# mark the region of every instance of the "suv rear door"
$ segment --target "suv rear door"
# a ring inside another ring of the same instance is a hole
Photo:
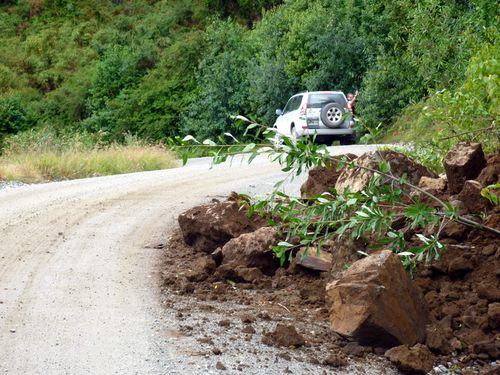
[[[307,124],[310,129],[326,128],[326,126],[322,123],[320,115],[322,109],[326,104],[331,103],[336,103],[342,106],[342,108],[347,108],[347,101],[344,94],[336,92],[326,92],[322,93],[312,93],[308,96],[307,111]]]

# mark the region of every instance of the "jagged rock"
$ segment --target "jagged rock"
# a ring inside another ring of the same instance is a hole
[[[240,209],[240,200],[237,194],[232,194],[227,201],[221,202],[216,201],[208,204],[197,206],[179,215],[178,220],[183,236],[185,242],[197,250],[209,254],[214,251],[217,247],[221,247],[231,239],[239,236],[244,233],[252,232],[263,226],[263,220],[256,218],[252,220],[247,217],[246,211]]]
[[[488,305],[488,316],[489,326],[493,329],[500,327],[500,303],[495,302]]]
[[[327,356],[323,362],[324,365],[327,365],[333,367],[339,367],[347,365],[348,361],[346,356],[342,351],[337,349],[333,351]]]
[[[446,190],[447,182],[445,179],[439,177],[437,178],[433,178],[425,176],[422,176],[419,182],[418,186],[423,189],[432,192],[443,192]]]
[[[485,187],[492,184],[499,183],[500,181],[500,152],[489,156],[487,162],[487,166],[484,168],[476,179],[481,185]]]
[[[470,230],[471,229],[462,224],[458,223],[454,221],[451,221],[446,224],[441,233],[442,237],[446,237],[451,238],[457,240],[462,240],[465,236]]]
[[[193,263],[190,268],[186,273],[187,280],[192,281],[199,282],[205,280],[211,274],[215,271],[216,267],[216,263],[212,258],[207,256],[208,257],[197,258]]]
[[[423,175],[436,179],[437,175],[425,167],[417,163],[403,154],[393,151],[377,151],[366,153],[356,159],[355,163],[361,167],[365,167],[378,170],[380,161],[385,161],[389,163],[391,167],[390,173],[394,176],[399,177],[406,175],[410,183],[417,185]],[[358,192],[366,188],[374,172],[361,168],[345,168],[340,175],[335,185],[337,192],[343,192],[347,187],[352,192]],[[383,177],[382,183],[393,182],[388,178]]]
[[[487,283],[482,283],[477,286],[477,289],[479,297],[487,300],[490,302],[500,302],[500,290],[497,288],[492,288],[490,284],[489,286]]]
[[[223,264],[231,264],[234,266],[241,266],[249,268],[255,267],[259,269],[266,275],[273,275],[276,270],[280,265],[278,260],[272,251],[272,246],[278,242],[278,236],[275,229],[268,227],[263,227],[253,232],[240,235],[240,236],[231,240],[222,248],[223,258]]]
[[[323,272],[330,271],[331,266],[333,258],[331,254],[323,250],[318,253],[317,248],[311,248],[307,249],[305,248],[300,249],[295,258],[296,258],[297,264],[305,268],[317,271]]]
[[[451,277],[455,278],[456,277],[462,277],[466,274],[474,269],[474,266],[471,260],[463,256],[454,259],[449,263],[448,268],[448,273]]]
[[[390,347],[402,344],[412,345],[425,340],[425,331],[428,318],[428,311],[424,300],[419,290],[413,283],[404,269],[398,256],[388,250],[384,250],[356,262],[347,270],[341,274],[341,278],[328,284],[326,288],[326,296],[332,330],[341,335],[349,337],[364,345],[375,345],[381,347]]]
[[[428,348],[438,353],[443,354],[447,354],[451,353],[452,349],[449,342],[453,333],[450,327],[446,329],[441,327],[437,324],[432,325],[428,325],[426,331],[426,339],[425,343]]]
[[[337,171],[338,164],[337,160],[343,156],[349,161],[355,160],[357,156],[353,154],[346,154],[332,159],[330,164],[325,167],[317,167],[309,170],[307,181],[301,186],[301,197],[306,199],[329,191],[334,188],[341,171]]]
[[[215,272],[215,278],[222,280],[230,280],[236,282],[244,282],[249,283],[258,284],[264,281],[265,277],[263,273],[259,269],[255,267],[234,266],[233,264],[222,264]]]
[[[485,157],[480,143],[460,142],[446,155],[443,162],[447,177],[449,190],[452,194],[456,194],[461,191],[466,180],[476,179],[486,165]]]
[[[486,211],[491,207],[488,200],[481,196],[482,185],[478,181],[472,180],[468,180],[464,182],[463,188],[456,198],[462,201],[463,206],[470,212],[473,213],[478,213]]]
[[[366,250],[365,246],[363,245],[361,241],[356,241],[346,238],[342,238],[340,239],[336,239],[333,243],[331,249],[333,260],[331,268],[332,277],[336,277],[340,273],[349,268],[353,263],[362,258],[362,256],[359,251],[365,252]]]
[[[487,355],[492,359],[498,359],[500,355],[500,342],[496,341],[492,341],[487,340],[479,342],[473,344],[473,349],[474,353],[479,354],[483,354],[483,353]]]
[[[386,357],[398,367],[401,371],[413,374],[426,374],[431,371],[436,360],[434,356],[425,345],[419,344],[410,347],[403,345],[389,349],[385,354]]]
[[[267,345],[272,346],[270,345],[281,347],[299,347],[304,345],[305,343],[303,336],[298,333],[295,327],[291,325],[287,325],[278,323],[274,331],[273,332],[265,333],[263,337],[262,342]]]

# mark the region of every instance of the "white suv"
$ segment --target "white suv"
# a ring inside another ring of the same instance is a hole
[[[352,144],[356,143],[355,122],[354,118],[347,108],[347,99],[343,92],[339,91],[316,91],[314,92],[306,92],[297,94],[291,97],[283,110],[275,110],[278,117],[274,125],[278,134],[294,138],[316,135],[316,141],[323,143],[331,144],[335,140],[340,140],[340,144]]]

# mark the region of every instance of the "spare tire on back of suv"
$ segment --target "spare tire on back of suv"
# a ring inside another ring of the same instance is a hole
[[[341,105],[337,103],[333,102],[327,104],[322,108],[320,116],[322,121],[325,126],[332,128],[338,127],[344,121],[343,117],[344,111]]]

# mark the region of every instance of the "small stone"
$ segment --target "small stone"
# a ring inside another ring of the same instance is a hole
[[[433,370],[438,374],[446,374],[448,373],[448,369],[443,365],[439,365],[433,368]]]
[[[218,348],[213,348],[212,350],[213,354],[217,355],[221,355],[222,353],[222,351]]]
[[[343,348],[345,353],[350,356],[362,357],[365,353],[369,351],[369,349],[358,344],[359,343],[353,342],[349,342]]]
[[[219,360],[216,364],[216,369],[221,370],[226,370],[226,368]]]
[[[487,300],[490,302],[500,302],[500,290],[496,288],[492,288],[490,285],[486,284],[480,284],[477,288],[478,293],[479,297]]]
[[[463,239],[468,232],[469,232],[469,228],[462,224],[458,223],[454,221],[449,221],[444,227],[441,233],[443,237],[446,237],[454,239],[458,241]]]
[[[230,320],[226,319],[224,320],[219,321],[218,325],[222,327],[229,327],[231,324]]]
[[[295,327],[291,325],[278,324],[273,332],[264,334],[262,342],[267,345],[272,345],[280,347],[299,347],[304,345],[305,343],[303,336],[298,333]]]
[[[496,249],[495,245],[491,244],[486,246],[481,250],[482,255],[486,256],[490,256],[496,253]]]
[[[242,329],[242,333],[251,334],[255,334],[256,332],[256,331],[251,325],[247,325]]]
[[[9,329],[10,333],[16,333],[16,329],[10,329],[10,331]]]
[[[420,374],[426,374],[432,369],[436,359],[426,346],[421,344],[418,344],[412,347],[409,347],[405,345],[398,346],[388,350],[384,355],[401,370],[405,372]]]
[[[466,274],[474,269],[474,267],[470,259],[466,259],[465,257],[460,257],[453,259],[450,263],[448,269],[448,274],[453,277],[462,277]]]
[[[345,354],[344,354],[340,351],[336,351],[332,353],[326,358],[325,359],[323,363],[330,366],[335,367],[339,367],[347,365],[347,360]]]
[[[249,324],[255,322],[255,317],[249,314],[245,314],[241,316],[241,319],[242,323],[247,324]]]
[[[440,192],[442,192],[446,189],[447,183],[447,182],[444,178],[438,177],[440,178],[433,178],[426,176],[422,176],[420,179],[419,183],[419,187],[424,189],[425,190]]]
[[[488,316],[489,326],[493,329],[497,329],[500,325],[500,303],[496,302],[488,305]]]
[[[333,258],[331,254],[321,250],[319,251],[313,247],[308,249],[303,248],[298,252],[296,256],[297,264],[305,268],[310,269],[316,271],[325,272],[329,271],[332,265]]]

